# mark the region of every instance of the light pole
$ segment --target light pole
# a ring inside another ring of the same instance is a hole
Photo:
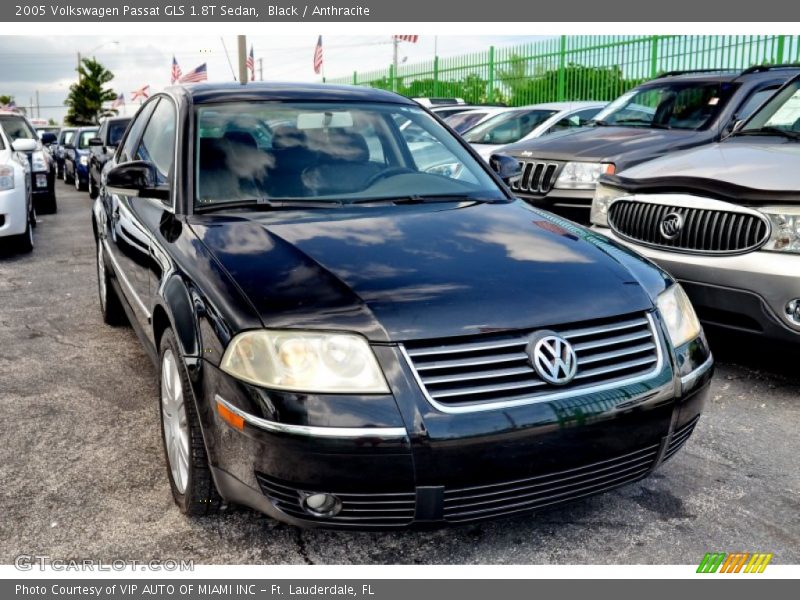
[[[118,45],[120,41],[115,40],[111,41],[105,42],[97,46],[86,52],[86,54],[91,54],[97,50],[108,45]],[[82,57],[80,50],[77,53],[77,64],[78,78],[79,84],[81,80],[81,76],[80,69]]]

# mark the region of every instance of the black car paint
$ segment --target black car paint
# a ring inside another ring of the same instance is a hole
[[[509,197],[507,204],[453,203],[443,204],[192,214],[194,103],[251,100],[343,99],[376,102],[407,102],[392,94],[367,89],[293,85],[203,86],[174,90],[156,97],[177,105],[178,130],[172,201],[101,194],[92,209],[97,240],[114,248],[112,284],[148,354],[157,363],[158,340],[168,326],[175,332],[190,378],[216,485],[226,500],[251,506],[287,522],[313,527],[331,524],[311,517],[299,520],[278,510],[260,490],[255,473],[264,473],[303,489],[346,492],[414,492],[417,496],[417,522],[440,521],[443,486],[506,480],[575,467],[629,451],[646,442],[659,444],[659,463],[672,431],[698,416],[707,393],[710,371],[682,390],[679,374],[711,359],[703,338],[690,349],[669,350],[661,334],[665,360],[661,372],[643,385],[622,386],[610,392],[613,408],[588,396],[589,413],[558,401],[459,415],[440,413],[425,399],[401,353],[397,342],[428,337],[453,337],[579,321],[604,315],[653,310],[653,298],[671,283],[669,276],[633,253],[588,230],[537,211]],[[266,327],[288,327],[356,331],[369,339],[393,392],[375,396],[281,392],[252,386],[230,377],[218,368],[223,352],[236,333]],[[241,433],[222,423],[214,408],[216,393],[249,413],[275,422],[326,427],[403,426],[409,434],[397,439],[326,439],[267,432],[247,425]]]
[[[503,153],[523,160],[528,159],[564,162],[571,161],[613,163],[618,172],[666,154],[718,141],[732,130],[739,117],[739,112],[754,93],[766,89],[777,89],[799,71],[796,67],[756,72],[744,75],[694,74],[680,75],[666,79],[656,79],[635,88],[644,89],[675,80],[697,82],[728,82],[738,86],[728,102],[710,123],[698,130],[660,129],[644,127],[602,126],[588,126],[528,141],[511,144],[501,149]],[[587,224],[594,190],[552,189],[544,194],[517,193],[520,197],[531,203]]]

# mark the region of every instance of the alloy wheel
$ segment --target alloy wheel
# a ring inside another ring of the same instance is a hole
[[[187,415],[184,403],[185,399],[181,380],[175,355],[169,347],[164,353],[162,360],[161,395],[162,420],[167,457],[175,488],[180,494],[184,494],[187,488],[189,472],[189,432]]]

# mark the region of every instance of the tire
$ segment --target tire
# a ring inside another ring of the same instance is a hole
[[[77,172],[76,172],[73,179],[76,191],[83,191],[85,187],[81,181],[80,177]]]
[[[37,215],[35,207],[32,202],[29,215],[29,219],[32,227],[35,229],[37,226]]]
[[[70,184],[74,183],[74,181],[73,177],[69,175],[65,165],[64,171],[64,175],[63,179],[66,184]]]
[[[174,501],[183,514],[193,516],[199,516],[213,514],[219,511],[223,504],[211,474],[188,374],[181,358],[178,344],[172,331],[168,328],[162,336],[159,351],[160,416],[163,446],[167,465],[167,472]]]
[[[32,252],[34,246],[33,229],[29,217],[24,233],[17,236],[14,241],[14,247],[17,252],[26,254]]]
[[[90,173],[88,178],[88,182],[87,184],[89,196],[92,199],[96,199],[99,194],[99,191],[94,183],[93,178]]]
[[[98,240],[97,245],[96,260],[98,284],[98,290],[101,313],[104,321],[107,325],[118,326],[127,323],[127,318],[124,309],[118,296],[110,281],[110,277],[105,263],[105,259],[102,242]]]
[[[42,212],[49,214],[56,214],[58,209],[56,197],[55,190],[52,190],[42,201]]]

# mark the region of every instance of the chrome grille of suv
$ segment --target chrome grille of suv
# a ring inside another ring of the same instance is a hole
[[[743,253],[755,250],[769,240],[770,228],[767,219],[753,212],[672,206],[624,199],[620,199],[610,206],[608,216],[609,227],[622,237],[655,247],[718,255]],[[673,239],[668,239],[661,233],[661,224],[665,217],[673,213],[680,214],[684,222],[679,234]]]
[[[636,314],[566,326],[542,328],[555,331],[571,343],[578,359],[578,368],[574,379],[567,386],[554,386],[541,379],[534,370],[525,349],[532,332],[514,335],[477,337],[467,341],[406,344],[404,351],[421,385],[432,403],[446,409],[486,404],[490,407],[502,403],[526,402],[539,397],[546,401],[548,395],[568,391],[577,394],[584,389],[606,384],[621,384],[652,375],[660,366],[661,352],[652,317],[648,314]]]
[[[531,161],[521,160],[519,162],[521,169],[521,177],[517,180],[512,182],[510,186],[513,191],[526,192],[534,194],[546,194],[551,190],[555,182],[560,163],[549,161]]]

